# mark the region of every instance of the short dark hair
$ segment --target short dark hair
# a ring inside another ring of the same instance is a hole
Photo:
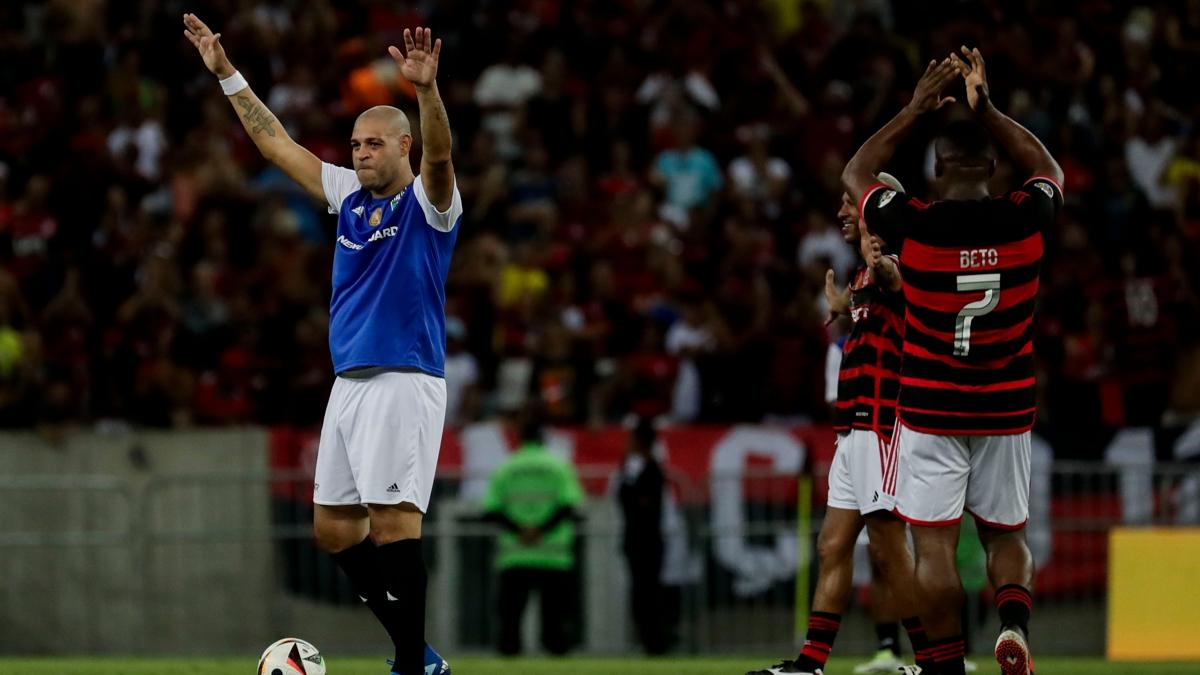
[[[976,120],[962,119],[950,123],[939,133],[935,141],[935,155],[941,162],[963,166],[974,166],[983,167],[989,165],[995,158],[995,152],[990,138],[985,129]]]
[[[647,417],[640,417],[632,432],[633,437],[638,443],[643,448],[648,452],[652,449],[657,438],[657,432],[653,420]]]
[[[520,419],[520,439],[521,443],[532,443],[541,444],[545,443],[544,428],[545,417],[540,405],[532,404],[522,412]]]

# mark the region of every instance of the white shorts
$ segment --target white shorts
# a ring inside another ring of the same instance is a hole
[[[361,379],[337,377],[332,388],[321,432],[314,478],[314,503],[324,505],[377,504],[392,505],[404,502],[412,503],[425,513],[429,503],[440,449],[445,415],[446,387],[444,379],[420,373],[388,371]]]
[[[895,507],[893,486],[896,464],[893,449],[888,442],[874,431],[852,428],[848,434],[839,437],[829,475],[828,505],[837,508],[857,511],[863,514],[881,510],[891,510]]]
[[[899,468],[896,493],[896,513],[911,524],[929,526],[951,525],[960,522],[964,508],[982,525],[1003,529],[1020,529],[1027,522],[1031,469],[1031,433],[981,436],[949,436],[921,433],[903,425],[902,421],[897,423],[893,444],[899,454]]]

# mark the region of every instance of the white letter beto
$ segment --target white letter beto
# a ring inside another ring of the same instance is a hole
[[[965,269],[997,266],[999,262],[999,257],[997,249],[992,248],[988,249],[982,249],[960,250],[960,268]]]

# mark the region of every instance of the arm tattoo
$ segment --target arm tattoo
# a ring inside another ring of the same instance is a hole
[[[264,131],[273,138],[276,133],[273,127],[276,120],[265,107],[244,96],[240,96],[236,98],[243,111],[243,116],[252,134],[258,134]]]

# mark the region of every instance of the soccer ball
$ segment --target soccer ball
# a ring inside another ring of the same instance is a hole
[[[257,671],[258,675],[325,675],[326,669],[324,660],[316,647],[306,641],[296,638],[284,638],[272,644],[265,650],[260,658]]]

